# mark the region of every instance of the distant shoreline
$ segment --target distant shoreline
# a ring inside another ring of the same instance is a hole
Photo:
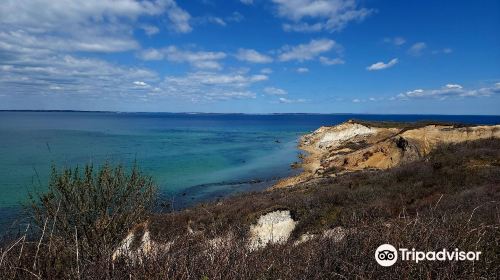
[[[104,113],[127,114],[155,114],[178,115],[238,115],[261,116],[286,115],[336,115],[340,116],[347,115],[354,115],[375,116],[379,115],[394,116],[457,116],[500,117],[500,115],[484,114],[415,114],[393,113],[307,113],[303,112],[287,113],[248,113],[226,112],[228,113],[220,112],[163,112],[153,111],[149,112],[145,111],[104,111],[82,110],[51,110],[15,109],[1,109],[0,112],[46,112],[51,113],[49,112],[58,113],[56,112],[65,113]]]

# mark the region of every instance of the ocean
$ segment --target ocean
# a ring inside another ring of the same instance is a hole
[[[350,119],[397,121],[430,120],[482,124],[500,124],[500,116],[397,115],[315,114],[281,114],[259,115],[233,114],[80,112],[58,112],[2,111],[0,115],[0,231],[12,223],[17,217],[30,192],[43,191],[47,185],[50,167],[54,164],[57,168],[82,166],[88,163],[99,165],[107,161],[116,164],[121,164],[129,168],[135,163],[159,185],[161,194],[168,199],[178,209],[203,201],[212,200],[240,192],[261,190],[268,187],[278,179],[299,172],[289,166],[298,159],[299,151],[296,147],[299,136],[323,125],[335,125]]]

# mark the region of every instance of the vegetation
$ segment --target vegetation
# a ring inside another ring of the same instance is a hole
[[[96,258],[93,250],[84,250],[81,244],[86,229],[78,224],[101,225],[98,218],[73,220],[69,214],[67,219],[70,226],[65,227],[60,217],[43,210],[37,223],[43,228],[44,219],[57,224],[53,235],[58,235],[64,242],[55,241],[48,229],[30,240],[22,235],[3,246],[0,252],[0,279],[54,278],[77,279],[317,279],[373,278],[382,279],[498,279],[500,275],[500,139],[489,139],[441,147],[422,160],[384,171],[363,171],[315,180],[288,189],[246,194],[212,203],[205,203],[183,211],[149,216],[148,222],[152,237],[159,243],[176,240],[169,251],[150,256],[141,262],[111,261],[108,249]],[[289,242],[281,245],[271,245],[262,250],[250,251],[246,245],[249,225],[262,214],[277,209],[288,209],[299,222]],[[422,251],[458,248],[465,251],[482,251],[481,258],[476,262],[463,261],[425,262],[398,262],[390,268],[380,267],[373,258],[376,247],[388,242],[396,247],[415,248]],[[303,233],[318,233],[337,226],[345,227],[351,233],[340,242],[327,238],[316,238],[298,245],[292,245]],[[55,209],[61,196],[47,196],[51,203],[40,209]],[[76,182],[63,173],[53,176],[52,182]],[[218,246],[210,245],[213,237],[229,237]],[[65,205],[71,214],[88,208]],[[78,234],[78,246],[72,226],[83,232]],[[99,176],[92,176],[91,182],[98,182]],[[69,203],[77,203],[80,199],[68,199]],[[188,225],[195,233],[188,232]],[[75,195],[74,190],[65,193]]]
[[[371,127],[386,128],[400,128],[406,130],[416,129],[424,127],[430,125],[438,125],[456,127],[454,128],[463,127],[468,127],[475,126],[472,124],[468,124],[453,122],[440,121],[424,120],[413,122],[404,122],[382,121],[376,121],[360,120],[354,119],[353,122],[363,125]]]
[[[63,270],[70,255],[77,252],[82,257],[82,261],[97,261],[108,258],[109,254],[119,243],[123,235],[135,225],[145,219],[154,202],[156,188],[150,177],[142,175],[135,165],[127,175],[122,166],[113,167],[109,164],[105,164],[96,171],[92,165],[87,165],[82,171],[78,168],[59,171],[53,166],[47,192],[32,195],[30,208],[34,218],[34,226],[40,230],[34,233],[40,235],[35,254],[41,256],[52,255],[57,257],[53,260],[57,270]],[[35,259],[33,265],[34,269],[43,264],[38,264],[42,259]],[[40,269],[54,269],[44,263]]]

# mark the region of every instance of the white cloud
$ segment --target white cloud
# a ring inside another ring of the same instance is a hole
[[[134,40],[130,38],[122,36],[105,36],[101,34],[96,34],[92,33],[88,34],[81,31],[77,38],[60,36],[45,34],[33,34],[24,30],[7,30],[3,31],[0,25],[0,50],[19,54],[26,53],[39,53],[72,52],[78,51],[89,52],[115,52],[131,50],[139,47],[138,43]]]
[[[133,84],[138,87],[149,87],[149,84],[145,83],[147,82],[141,81],[134,81]]]
[[[319,23],[314,24],[310,24],[301,22],[302,23],[296,23],[292,24],[288,23],[283,24],[283,30],[287,32],[300,32],[307,33],[320,32],[323,28],[323,24]]]
[[[206,101],[220,100],[241,99],[256,98],[256,94],[248,88],[254,84],[269,79],[264,75],[245,75],[238,73],[229,73],[223,74],[211,72],[195,72],[190,73],[185,76],[168,76],[160,86],[162,90],[162,95],[186,98],[195,102]]]
[[[174,83],[178,85],[186,85],[186,86],[199,84],[198,85],[214,86],[230,85],[234,87],[244,87],[250,84],[257,82],[263,81],[268,79],[268,77],[264,75],[256,75],[246,76],[238,73],[232,74],[220,74],[212,72],[196,72],[190,73],[184,77],[179,77],[169,76],[166,80],[170,82]]]
[[[208,22],[210,22],[220,26],[226,26],[227,24],[223,19],[219,17],[210,16],[206,18]]]
[[[125,18],[134,19],[143,15],[161,15],[167,8],[176,7],[175,1],[146,1],[122,0],[118,1],[106,0],[87,0],[84,5],[81,1],[61,0],[4,0],[0,9],[0,13],[3,23],[28,27],[35,30],[42,31],[48,29],[57,29],[63,23],[73,26],[76,24],[85,24],[102,22],[113,17],[117,18],[121,17]]]
[[[253,0],[240,0],[240,2],[246,5],[252,5],[253,4]]]
[[[167,7],[167,15],[170,20],[172,24],[171,29],[179,33],[188,33],[192,31],[192,28],[189,21],[190,21],[191,17],[189,13],[179,7],[174,0],[163,0]],[[163,1],[158,1],[161,2]]]
[[[386,100],[386,98],[382,97],[370,97],[366,98],[355,98],[351,100],[351,102],[356,103],[374,102],[378,102]],[[391,100],[390,98],[389,100]]]
[[[279,88],[273,87],[266,87],[265,89],[264,87],[264,92],[269,95],[286,95],[288,94],[287,91],[284,90]]]
[[[443,48],[445,49],[438,50],[434,50],[433,49],[432,54],[451,54],[453,51],[453,49],[449,48]]]
[[[259,71],[263,74],[267,74],[266,75],[273,73],[273,70],[269,68],[264,68]]]
[[[277,6],[277,14],[281,17],[292,21],[283,25],[284,31],[311,32],[317,32],[323,30],[333,32],[341,30],[347,26],[347,24],[353,21],[362,21],[374,11],[370,9],[360,8],[356,0],[272,0]]]
[[[64,88],[62,86],[54,85],[50,85],[49,88],[51,90],[63,90]]]
[[[462,89],[463,87],[461,85],[457,84],[449,84],[445,85],[445,88],[450,89]]]
[[[62,99],[66,98],[100,99],[116,99],[134,97],[137,92],[149,92],[149,85],[159,80],[157,74],[146,69],[122,67],[97,59],[80,58],[68,55],[40,56],[19,56],[7,57],[1,62],[4,66],[0,68],[0,92],[4,92],[13,97],[22,98],[37,96],[45,96],[49,98],[54,91],[58,91],[58,98]]]
[[[233,12],[232,14],[224,17],[220,17],[211,15],[207,15],[193,18],[190,22],[191,22],[195,25],[200,24],[200,25],[207,24],[213,24],[218,25],[224,27],[228,25],[229,23],[234,22],[239,22],[243,21],[244,17],[241,13],[237,12]]]
[[[137,49],[139,45],[132,36],[133,25],[142,17],[160,17],[165,14],[170,20],[169,26],[177,32],[188,32],[192,30],[189,24],[190,16],[172,0],[145,1],[125,0],[116,1],[108,0],[88,0],[84,1],[60,0],[4,0],[0,6],[0,24],[1,40],[4,44],[1,49],[9,48],[27,52],[36,51],[80,51],[103,52],[116,52]],[[145,29],[149,34],[156,32],[154,28]]]
[[[251,77],[251,81],[254,82],[265,81],[269,79],[270,78],[266,75],[260,74],[256,74]]]
[[[297,68],[296,71],[296,72],[301,74],[308,73],[309,71],[309,69],[304,67],[299,67],[301,68]]]
[[[304,99],[290,99],[282,97],[278,99],[279,103],[287,104],[296,103],[303,103],[307,101]]]
[[[345,64],[345,61],[343,59],[339,58],[331,59],[327,57],[321,56],[319,59],[320,62],[324,65],[334,65]]]
[[[323,53],[328,52],[335,48],[340,51],[341,47],[335,41],[327,39],[318,39],[316,40],[312,40],[306,44],[302,44],[295,46],[284,46],[281,50],[279,57],[279,61],[290,61],[295,60],[301,62],[314,59],[318,56]]]
[[[369,71],[376,71],[386,69],[391,67],[397,64],[399,59],[395,58],[386,63],[382,62],[378,62],[371,65],[366,68]]]
[[[413,44],[408,51],[408,53],[412,55],[417,56],[421,55],[422,53],[427,47],[426,43],[422,42],[418,42],[418,43]]]
[[[173,62],[181,63],[185,62],[191,65],[196,68],[203,69],[221,69],[222,67],[219,62],[221,60],[225,58],[226,54],[222,52],[193,51],[185,50],[181,50],[175,46],[170,46],[160,49],[149,49],[142,51],[139,55],[139,57],[145,60],[162,60],[164,59]]]
[[[251,49],[239,49],[237,54],[235,55],[237,59],[241,61],[245,61],[253,63],[269,63],[273,61],[273,59],[269,56],[260,53],[255,50]]]
[[[423,89],[414,89],[416,90],[409,91],[404,94],[405,96],[410,97],[416,97],[423,96],[425,94]]]
[[[233,22],[240,22],[244,20],[244,16],[241,13],[237,12],[233,12],[231,16],[226,17],[226,21]]]
[[[139,18],[156,17],[175,12],[171,17],[177,21],[168,21],[171,27],[179,32],[184,32],[190,29],[188,21],[183,23],[183,18],[189,20],[189,15],[181,10],[172,0],[147,1],[119,0],[121,1],[101,0],[73,1],[69,0],[4,0],[0,6],[0,48],[1,58],[0,92],[7,92],[8,98],[15,100],[22,97],[23,102],[39,104],[46,102],[51,106],[58,106],[54,103],[78,106],[87,102],[94,105],[95,100],[113,100],[113,105],[128,99],[135,102],[153,90],[150,84],[160,80],[155,72],[139,68],[119,66],[99,59],[83,58],[70,53],[77,52],[118,52],[139,49],[139,45],[133,37],[134,26],[151,35],[158,32],[158,27],[140,24]]]
[[[141,27],[148,36],[151,36],[156,34],[160,32],[160,30],[157,26],[149,25],[142,25]]]
[[[139,55],[141,59],[150,61],[151,60],[161,60],[165,58],[165,56],[162,50],[154,49],[149,49],[142,51]]]
[[[462,86],[458,84],[448,84],[438,89],[428,89],[430,90],[419,89],[408,91],[404,93],[397,95],[395,99],[406,100],[420,98],[426,98],[443,99],[452,98],[475,97],[486,97],[490,96],[494,94],[500,93],[500,83],[496,83],[496,84],[490,87],[486,87],[475,89],[466,89]]]
[[[384,38],[384,42],[387,43],[392,44],[396,46],[401,46],[405,44],[406,43],[406,39],[402,37],[395,37],[393,38]]]

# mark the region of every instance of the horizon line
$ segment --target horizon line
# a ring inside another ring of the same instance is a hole
[[[430,113],[428,114],[388,113],[321,113],[294,112],[282,113],[275,112],[265,113],[252,113],[230,112],[184,112],[152,111],[120,111],[98,110],[83,110],[61,109],[0,109],[0,112],[65,112],[72,113],[70,112],[79,113],[110,113],[141,114],[189,114],[194,115],[198,114],[215,115],[397,115],[420,116],[485,116],[500,117],[500,115],[480,114],[446,114]]]

